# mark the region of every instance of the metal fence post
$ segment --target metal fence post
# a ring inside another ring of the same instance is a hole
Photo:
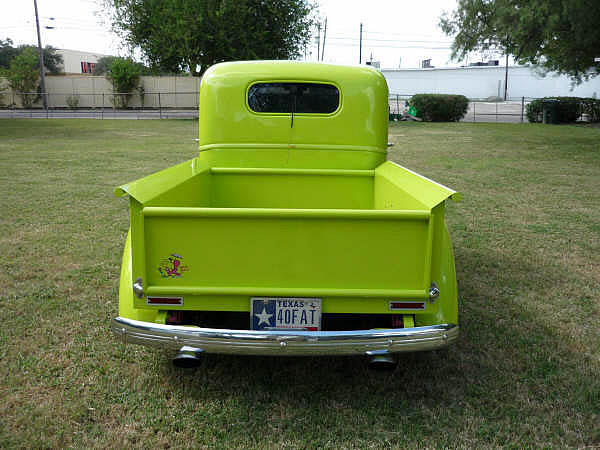
[[[498,121],[498,103],[496,100],[495,105],[495,120],[497,124]]]
[[[162,119],[162,114],[161,99],[161,95],[159,91],[158,95],[159,107],[159,118]]]
[[[473,122],[476,122],[475,116],[476,118],[476,112],[475,107],[476,103],[477,102],[473,101]]]
[[[49,93],[45,93],[41,95],[46,95],[46,106],[47,104],[46,111],[46,119],[50,118],[49,117],[49,110],[50,106],[49,97]]]
[[[102,95],[102,99],[101,116],[101,120],[103,120],[104,111],[104,107],[105,101],[104,99],[105,95],[103,91]]]
[[[524,121],[524,96],[522,96],[521,103],[521,123],[525,122]]]

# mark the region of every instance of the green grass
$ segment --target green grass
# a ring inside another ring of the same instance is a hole
[[[449,205],[447,218],[454,243],[460,291],[461,340],[447,351],[403,355],[395,373],[368,372],[361,358],[264,358],[209,356],[198,370],[177,371],[162,351],[119,344],[109,331],[109,321],[115,314],[121,249],[128,226],[127,202],[113,197],[113,187],[195,156],[196,122],[192,121],[4,120],[0,122],[0,399],[0,447],[313,447],[530,447],[599,446],[600,438],[600,129],[567,126],[492,124],[396,124],[390,130],[393,160],[464,193],[462,203]]]

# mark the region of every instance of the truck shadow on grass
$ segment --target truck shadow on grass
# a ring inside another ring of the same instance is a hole
[[[505,287],[519,284],[522,280],[510,277],[512,273],[533,273],[541,268],[468,249],[456,251],[459,263],[461,336],[458,344],[446,350],[400,355],[398,368],[392,372],[375,372],[367,368],[366,359],[359,357],[290,358],[207,356],[200,368],[189,371],[174,369],[166,358],[157,363],[157,368],[179,394],[201,404],[217,400],[231,405],[229,419],[221,425],[231,433],[249,431],[262,424],[291,437],[310,437],[312,443],[343,442],[351,436],[369,441],[382,439],[391,443],[411,442],[441,446],[468,445],[475,441],[498,445],[552,444],[559,445],[588,445],[600,443],[600,385],[597,362],[590,357],[591,349],[577,349],[577,342],[542,321],[524,307],[517,292]],[[513,267],[510,272],[493,271],[493,267]]]

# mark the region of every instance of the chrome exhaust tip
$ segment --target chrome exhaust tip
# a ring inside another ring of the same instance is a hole
[[[397,366],[398,362],[397,358],[392,354],[384,350],[385,351],[371,351],[366,353],[369,358],[368,365],[369,369],[380,371],[390,371],[394,370]]]
[[[200,356],[204,351],[198,348],[185,346],[179,350],[178,354],[174,357],[172,361],[175,367],[182,368],[196,368],[201,364],[201,360]]]

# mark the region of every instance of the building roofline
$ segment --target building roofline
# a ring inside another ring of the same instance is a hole
[[[383,71],[395,72],[406,71],[432,71],[461,70],[470,69],[478,70],[506,68],[506,66],[502,65],[496,66],[473,66],[451,67],[444,67],[422,68],[386,68],[384,67],[379,70]],[[526,65],[509,65],[508,68],[531,68],[534,66]]]
[[[57,51],[62,51],[73,52],[89,54],[97,55],[102,56],[115,56],[113,55],[106,54],[99,52],[89,51],[85,50],[81,50],[62,48],[56,48]]]

